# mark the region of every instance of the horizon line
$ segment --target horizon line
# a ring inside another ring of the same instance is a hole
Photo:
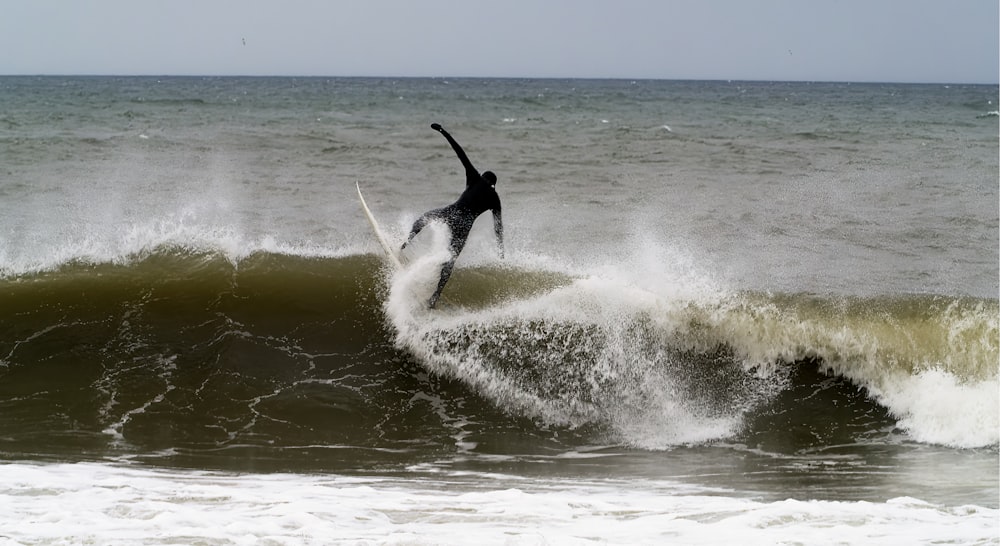
[[[293,78],[314,79],[329,78],[352,79],[403,79],[458,80],[573,80],[640,81],[709,82],[801,83],[872,84],[926,85],[1000,85],[1000,81],[985,82],[981,81],[909,80],[864,80],[735,78],[708,77],[704,78],[680,77],[636,77],[614,76],[490,76],[468,75],[458,76],[390,75],[272,74],[253,74],[143,73],[18,73],[0,73],[0,77],[63,77],[68,78],[81,77],[134,78]]]

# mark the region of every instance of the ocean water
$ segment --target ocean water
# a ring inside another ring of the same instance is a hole
[[[1000,350],[997,86],[801,83],[463,79],[0,77],[0,544],[465,544],[621,544],[658,543],[835,544],[1000,544]],[[496,171],[506,230],[506,257],[499,259],[488,216],[478,221],[437,310],[426,310],[448,234],[435,227],[419,236],[401,272],[388,267],[355,198],[357,182],[387,235],[399,243],[421,212],[453,202],[465,184],[461,165],[430,123],[447,127],[479,169]]]

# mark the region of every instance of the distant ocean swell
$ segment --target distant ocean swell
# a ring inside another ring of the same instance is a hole
[[[301,454],[334,446],[349,451],[377,449],[386,458],[417,438],[434,443],[456,432],[432,428],[409,408],[425,389],[423,371],[457,382],[444,396],[466,401],[467,418],[493,420],[505,415],[647,449],[732,438],[745,440],[777,434],[799,421],[823,434],[820,418],[800,409],[817,401],[855,436],[879,435],[896,427],[916,441],[962,447],[997,446],[998,306],[996,300],[939,296],[841,297],[725,291],[701,286],[677,286],[676,279],[643,285],[601,271],[590,274],[517,265],[465,267],[456,272],[441,310],[424,310],[426,278],[435,272],[432,256],[393,278],[372,255],[318,256],[256,251],[236,260],[219,251],[193,251],[165,245],[140,256],[99,263],[71,261],[50,270],[5,277],[0,283],[0,398],[3,413],[0,448],[7,453],[162,451],[177,453],[291,449]]]

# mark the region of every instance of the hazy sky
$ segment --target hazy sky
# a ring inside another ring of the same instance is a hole
[[[310,0],[0,0],[0,74],[119,74],[602,77],[631,78],[957,82],[997,83],[1000,70],[998,0]]]

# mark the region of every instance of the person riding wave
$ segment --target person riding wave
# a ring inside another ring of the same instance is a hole
[[[500,199],[495,189],[497,178],[493,172],[487,171],[481,174],[473,165],[462,148],[455,140],[441,125],[434,123],[431,128],[441,133],[451,145],[466,170],[466,187],[457,201],[447,206],[426,212],[416,220],[406,241],[402,246],[403,250],[430,221],[439,220],[448,226],[451,232],[449,247],[451,258],[443,264],[438,285],[429,302],[429,307],[434,308],[451,275],[456,260],[466,243],[467,238],[476,219],[487,210],[492,211],[495,231],[501,258],[504,256],[503,237],[503,229]]]

